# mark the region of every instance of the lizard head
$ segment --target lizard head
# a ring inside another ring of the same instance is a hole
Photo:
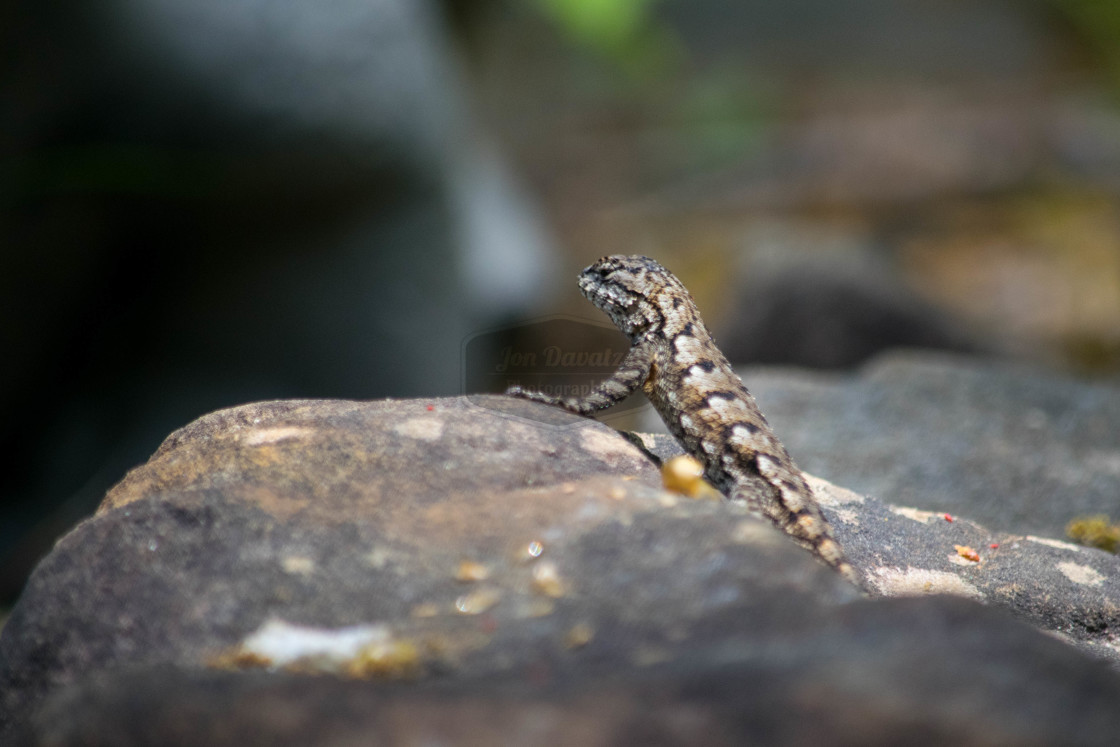
[[[691,305],[691,297],[678,279],[656,261],[640,255],[615,255],[602,258],[583,270],[579,279],[580,291],[597,307],[609,316],[622,332],[633,340],[660,332],[685,300]]]

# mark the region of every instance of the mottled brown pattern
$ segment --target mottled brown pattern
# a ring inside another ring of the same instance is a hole
[[[579,286],[584,295],[609,316],[631,342],[631,349],[617,371],[583,399],[559,398],[513,388],[508,394],[558,406],[583,415],[612,406],[640,387],[684,449],[705,464],[705,477],[731,500],[743,502],[754,512],[766,518],[857,585],[859,578],[845,557],[802,474],[775,435],[754,400],[710,336],[686,287],[660,264],[646,256],[617,256],[603,257],[580,273]]]

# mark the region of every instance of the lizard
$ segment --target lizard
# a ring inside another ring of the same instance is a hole
[[[684,450],[703,464],[705,477],[729,500],[745,504],[754,515],[761,515],[857,586],[861,586],[858,574],[846,558],[803,475],[769,425],[753,397],[714,342],[685,286],[658,262],[642,255],[614,255],[599,259],[580,273],[579,287],[584,296],[608,316],[630,340],[630,348],[615,372],[582,397],[557,397],[512,386],[506,394],[551,405],[585,416],[616,404],[640,388]]]

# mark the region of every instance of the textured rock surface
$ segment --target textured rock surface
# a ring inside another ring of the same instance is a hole
[[[769,226],[748,237],[747,244],[766,248],[747,253],[737,263],[733,306],[715,332],[724,353],[732,363],[775,364],[823,369],[854,367],[885,350],[902,347],[975,352],[991,346],[969,334],[966,323],[922,300],[916,293],[910,292],[896,270],[871,251],[807,251],[804,247],[822,241],[821,235]]]
[[[898,352],[879,357],[855,375],[833,375],[772,368],[744,369],[739,372],[800,467],[839,485],[895,504],[968,516],[996,530],[1061,538],[1071,517],[1095,513],[1116,514],[1120,505],[1120,386],[1091,383],[1023,367],[934,353]],[[643,427],[658,428],[657,416],[651,412]]]
[[[889,744],[916,732],[929,743],[1108,744],[1120,726],[1120,678],[1112,668],[999,611],[965,598],[867,599],[778,533],[728,503],[689,501],[661,490],[658,471],[635,446],[605,426],[538,405],[495,397],[396,401],[295,401],[259,403],[214,413],[171,435],[157,453],[110,492],[98,514],[75,528],[38,568],[0,637],[0,707],[8,740],[33,744],[241,744],[263,738],[277,744],[358,744],[374,735],[389,741],[627,743],[658,737],[668,742]],[[1073,551],[1027,542],[967,566],[951,562],[952,543],[990,536],[968,522],[936,523],[817,481],[826,510],[876,593],[978,590],[989,599],[1032,558]],[[244,645],[269,619],[330,631],[347,626],[376,624],[390,642],[399,667],[367,664],[358,681],[294,671],[266,674]],[[1115,596],[1115,588],[1082,569],[1077,581],[1046,574],[1018,594],[1043,610],[1030,619],[1043,623],[1073,597],[1074,583]],[[931,585],[906,576],[910,567],[944,569]],[[1102,575],[1116,575],[1099,555],[1077,563]]]
[[[644,664],[620,661],[600,651],[568,653],[562,660],[513,670],[505,677],[453,679],[421,684],[388,684],[283,675],[243,675],[164,668],[117,674],[79,685],[52,700],[38,720],[37,738],[50,745],[237,745],[468,744],[631,745],[635,744],[774,745],[1114,745],[1120,682],[1113,672],[1072,655],[1065,646],[999,614],[963,600],[941,597],[845,605],[784,635],[753,631],[729,617],[716,616],[719,634],[679,641],[671,661]]]
[[[889,504],[869,496],[862,496],[810,475],[810,482],[851,561],[864,575],[868,591],[875,596],[954,594],[1003,607],[1093,654],[1120,665],[1120,557],[1053,538],[994,531],[964,517]],[[642,434],[641,439],[659,459],[682,453],[680,447],[666,434]]]
[[[1120,387],[1084,382],[1014,366],[940,354],[899,352],[882,356],[854,376],[759,368],[740,372],[800,467],[859,493],[840,493],[833,523],[859,523],[840,529],[846,549],[866,572],[872,589],[885,594],[932,591],[959,593],[1005,607],[1047,629],[1071,638],[1092,652],[1120,662],[1120,561],[1113,555],[1061,541],[1067,521],[1077,515],[1120,512]],[[671,438],[658,436],[655,451],[664,456],[680,452]],[[977,551],[979,562],[971,561],[956,551],[957,545]],[[646,421],[657,426],[655,414]]]

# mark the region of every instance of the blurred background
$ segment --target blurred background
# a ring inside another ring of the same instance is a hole
[[[438,396],[462,393],[461,348],[469,335],[547,313],[596,314],[574,289],[575,272],[604,253],[645,253],[663,261],[689,286],[732,361],[850,370],[887,347],[925,347],[1020,359],[1080,376],[1117,379],[1120,354],[1120,4],[1087,0],[345,0],[309,4],[288,0],[44,0],[6,4],[0,11],[0,404],[5,469],[0,478],[0,608],[12,604],[33,564],[131,467],[144,461],[170,431],[213,409],[269,398]]]

